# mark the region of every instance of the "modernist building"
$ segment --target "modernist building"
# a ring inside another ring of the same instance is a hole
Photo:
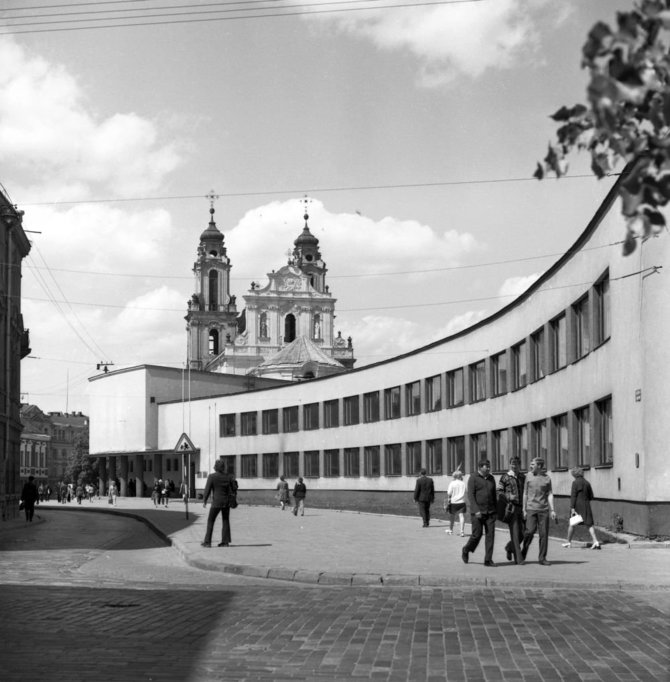
[[[13,518],[18,514],[18,503],[21,490],[19,473],[21,424],[20,419],[20,360],[30,352],[28,331],[24,329],[21,311],[21,270],[22,260],[29,253],[30,245],[22,226],[23,211],[18,210],[10,201],[0,184],[0,330],[1,336],[0,403],[0,513],[2,520]]]
[[[596,524],[610,526],[615,516],[629,532],[670,535],[670,472],[667,449],[670,438],[670,421],[666,415],[670,394],[670,300],[665,282],[670,271],[670,242],[666,236],[641,243],[633,256],[623,257],[620,244],[626,230],[618,210],[615,186],[572,247],[514,302],[466,330],[398,357],[333,376],[234,393],[192,396],[188,403],[174,391],[165,391],[157,398],[150,436],[155,452],[170,457],[183,432],[188,432],[197,493],[216,459],[222,458],[237,476],[245,499],[269,500],[278,475],[305,477],[312,502],[346,507],[361,500],[391,500],[393,509],[410,508],[415,476],[423,466],[435,479],[438,490],[444,491],[456,466],[471,474],[482,457],[490,458],[494,475],[506,470],[510,456],[519,455],[525,468],[533,456],[545,457],[561,514],[567,515],[571,482],[570,466],[581,465],[594,488]],[[105,456],[129,428],[107,423],[106,415],[128,402],[121,375],[110,373],[91,380],[92,452]],[[148,407],[153,394],[140,391],[137,402]],[[137,453],[138,461],[154,455]]]

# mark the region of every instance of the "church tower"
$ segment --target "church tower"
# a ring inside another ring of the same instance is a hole
[[[213,366],[220,364],[225,354],[226,345],[231,348],[237,333],[238,315],[234,296],[230,296],[230,274],[231,266],[224,243],[224,237],[217,227],[214,218],[214,201],[217,197],[213,192],[208,195],[210,202],[210,221],[206,229],[202,232],[197,250],[197,259],[193,267],[195,278],[195,292],[188,304],[188,311],[186,316],[188,341],[188,362],[191,369],[206,370]]]

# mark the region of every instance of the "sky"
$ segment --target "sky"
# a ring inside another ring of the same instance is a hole
[[[240,304],[251,283],[286,264],[286,254],[303,228],[304,198],[308,197],[309,229],[318,238],[336,308],[336,330],[352,338],[358,367],[417,348],[473,324],[509,303],[555,262],[584,229],[614,181],[591,177],[588,157],[572,157],[567,178],[536,181],[531,177],[556,129],[549,116],[562,106],[584,101],[587,75],[580,67],[580,50],[589,29],[598,19],[613,24],[616,10],[631,9],[631,0],[487,0],[420,4],[395,0],[223,2],[184,0],[134,0],[110,2],[25,3],[1,0],[0,17],[0,182],[23,216],[32,248],[23,266],[22,309],[33,352],[22,361],[22,399],[47,411],[88,411],[87,385],[101,361],[116,369],[147,363],[183,367],[186,360],[185,314],[194,286],[192,270],[200,235],[209,222],[209,191],[216,193],[215,217],[232,263],[231,287]]]

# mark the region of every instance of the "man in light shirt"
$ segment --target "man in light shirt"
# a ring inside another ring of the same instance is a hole
[[[549,519],[556,519],[551,479],[544,470],[544,460],[540,458],[534,458],[530,464],[530,469],[525,482],[523,497],[523,516],[526,523],[523,546],[521,554],[524,561],[536,530],[539,532],[539,564],[545,566],[552,565],[546,559],[548,546],[549,524]]]

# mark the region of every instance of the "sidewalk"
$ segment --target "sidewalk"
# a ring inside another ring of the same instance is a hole
[[[567,587],[593,589],[670,589],[670,550],[670,543],[632,542],[628,544],[606,544],[601,551],[590,550],[582,543],[574,543],[571,549],[561,548],[562,539],[551,537],[548,552],[549,568],[537,564],[538,538],[533,539],[524,567],[506,561],[504,548],[509,536],[507,530],[497,529],[494,556],[497,568],[483,567],[483,540],[467,565],[460,560],[464,538],[444,533],[448,523],[441,519],[433,520],[429,528],[422,528],[420,518],[307,508],[303,517],[272,507],[241,506],[231,511],[232,545],[226,548],[215,547],[220,538],[220,519],[216,523],[211,548],[202,547],[208,510],[194,500],[188,505],[188,521],[183,502],[171,499],[169,508],[155,508],[149,498],[119,498],[115,508],[105,500],[60,505],[54,501],[40,504],[35,513],[46,519],[57,510],[125,514],[147,523],[178,551],[188,564],[203,569],[249,576],[315,584],[455,586]]]

